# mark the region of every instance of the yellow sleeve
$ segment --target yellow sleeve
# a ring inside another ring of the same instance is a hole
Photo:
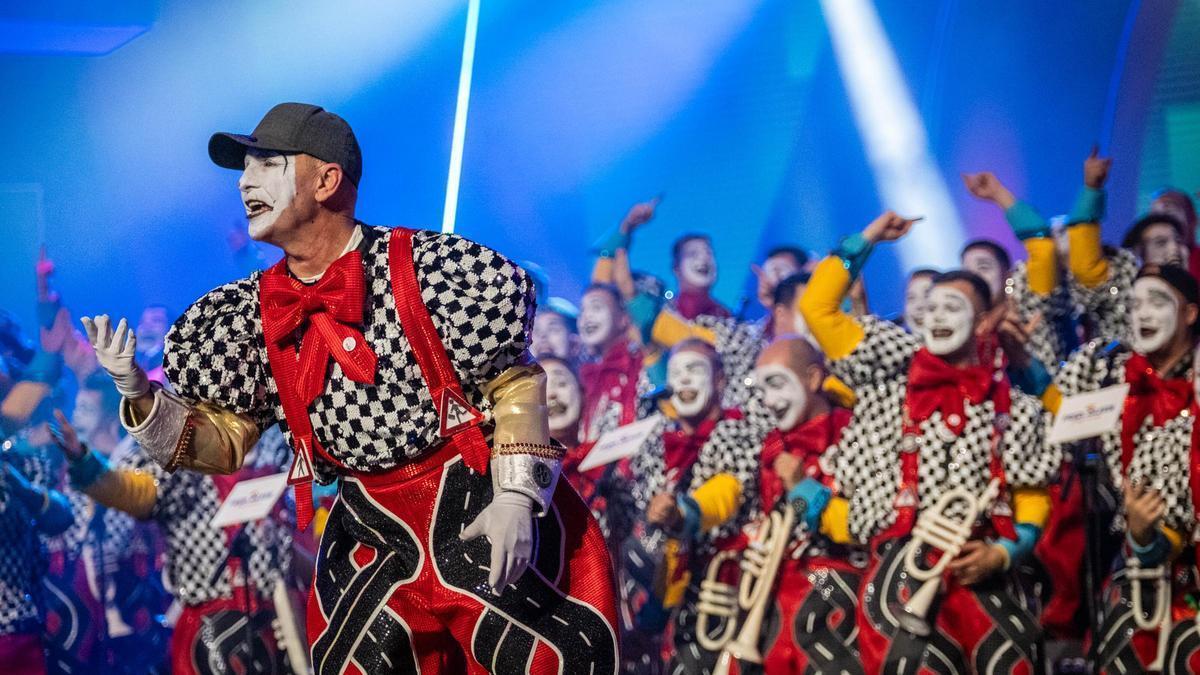
[[[1160,525],[1161,530],[1170,543],[1171,548],[1170,559],[1175,559],[1182,552],[1183,546],[1183,539],[1182,534],[1175,530],[1164,525]]]
[[[822,513],[820,527],[820,532],[835,543],[842,544],[852,543],[849,528],[849,501],[842,497],[833,497]]]
[[[692,497],[700,508],[700,531],[703,532],[724,524],[736,514],[741,502],[742,487],[739,481],[731,474],[721,473],[710,478],[692,492]]]
[[[1086,288],[1097,288],[1109,278],[1109,264],[1102,249],[1100,226],[1094,223],[1079,223],[1068,228],[1069,251],[1069,263],[1071,274]]]
[[[14,384],[9,392],[0,403],[0,415],[9,420],[16,426],[21,426],[27,423],[34,412],[41,403],[51,392],[50,386],[42,382],[30,381],[19,381]]]
[[[1034,525],[1040,529],[1044,528],[1049,516],[1051,503],[1048,491],[1043,488],[1014,488],[1013,494],[1014,522]]]
[[[157,499],[157,487],[153,476],[147,473],[123,469],[104,471],[95,481],[82,491],[101,505],[123,511],[138,519],[149,518]]]
[[[841,309],[842,300],[846,295],[852,280],[848,271],[838,256],[828,256],[817,265],[805,290],[797,302],[798,308],[811,332],[826,356],[832,360],[844,358],[850,354],[864,338],[865,333],[860,323]]]
[[[852,409],[856,402],[856,396],[853,390],[838,378],[829,374],[825,379],[822,385],[822,389],[825,393],[835,404],[848,409]]]
[[[614,261],[608,257],[598,257],[594,266],[591,277],[592,283],[602,283],[611,284],[614,280]]]
[[[1056,384],[1051,383],[1041,395],[1041,400],[1044,408],[1053,415],[1056,415],[1061,404],[1063,398],[1060,390]]]
[[[1057,264],[1057,255],[1053,238],[1047,237],[1035,237],[1024,240],[1024,244],[1028,254],[1027,270],[1029,287],[1036,294],[1043,297],[1048,296],[1056,288],[1058,275]]]
[[[651,338],[653,342],[669,349],[687,339],[697,338],[715,346],[717,340],[715,332],[709,329],[697,326],[668,309],[662,309],[656,318],[651,331]]]

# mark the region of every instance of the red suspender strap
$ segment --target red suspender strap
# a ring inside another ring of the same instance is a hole
[[[344,466],[322,449],[315,438],[307,405],[303,402],[297,387],[299,372],[299,352],[292,346],[285,346],[271,339],[265,339],[268,358],[278,390],[281,404],[293,441],[294,458],[289,472],[288,483],[294,486],[297,515],[297,526],[301,531],[306,530],[313,516],[312,485],[314,474],[313,456],[314,452],[335,466]],[[276,309],[273,303],[264,302],[262,296],[263,285],[260,279],[260,311],[263,325],[267,326],[280,319],[274,313]],[[286,260],[282,260],[263,274],[286,274]]]
[[[413,246],[413,231],[405,228],[394,228],[389,245],[389,268],[396,308],[400,323],[439,414],[441,436],[458,445],[466,465],[478,473],[486,475],[491,453],[479,425],[484,419],[483,415],[468,403],[448,356],[443,342],[423,301],[414,263]]]

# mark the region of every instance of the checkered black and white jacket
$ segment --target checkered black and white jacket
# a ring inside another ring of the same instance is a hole
[[[850,500],[850,532],[855,541],[865,543],[894,523],[896,515],[894,505],[898,492],[903,434],[903,408],[907,393],[909,365],[921,345],[918,339],[892,323],[870,315],[859,319],[866,334],[850,355],[831,362],[832,373],[852,388],[857,398],[852,418],[835,449],[835,471],[841,494]],[[930,506],[947,490],[959,486],[976,495],[983,491],[992,477],[989,467],[996,417],[992,401],[965,406],[966,423],[959,437],[949,433],[938,411],[922,424],[918,441],[918,505]],[[1044,487],[1061,466],[1058,451],[1043,444],[1048,417],[1038,400],[1013,388],[1009,419],[999,447],[1007,484],[1016,487]]]
[[[1072,301],[1080,306],[1083,314],[1092,320],[1092,335],[1127,341],[1131,338],[1131,325],[1129,311],[1133,284],[1139,271],[1139,264],[1133,253],[1125,249],[1113,249],[1106,246],[1105,251],[1108,262],[1108,279],[1096,288],[1087,288],[1072,276],[1067,277]]]
[[[1126,478],[1157,487],[1167,503],[1163,523],[1187,536],[1196,528],[1189,479],[1191,436],[1194,418],[1190,410],[1185,410],[1162,426],[1155,426],[1153,418],[1148,416],[1133,437],[1134,448],[1129,467],[1121,467],[1122,445],[1120,428],[1104,434],[1100,441],[1110,479],[1119,497]],[[1127,347],[1107,341],[1097,340],[1084,345],[1069,358],[1055,378],[1055,382],[1064,397],[1096,390],[1126,382],[1126,365],[1133,352]],[[1192,366],[1190,358],[1176,367],[1175,376],[1183,377]],[[1112,524],[1113,531],[1124,531],[1124,517],[1118,512]]]
[[[1050,374],[1054,374],[1068,355],[1069,348],[1058,329],[1062,321],[1071,317],[1075,312],[1072,294],[1067,285],[1060,284],[1047,296],[1040,296],[1029,287],[1027,260],[1016,264],[1010,277],[1006,279],[1004,293],[1015,304],[1019,321],[1027,323],[1040,313],[1041,319],[1034,328],[1028,342],[1029,354],[1044,365]]]
[[[46,551],[45,546],[34,525],[34,516],[21,501],[10,493],[7,472],[0,466],[0,636],[24,633],[40,633],[44,624],[40,615],[43,599],[42,577],[45,571]],[[33,485],[44,488],[58,488],[61,484],[61,471],[55,469],[48,460],[45,453],[26,453],[6,452],[6,456],[0,461],[9,462]]]
[[[287,509],[262,520],[246,524],[243,530],[228,531],[210,524],[222,501],[212,476],[190,471],[166,472],[146,454],[139,449],[129,455],[117,468],[144,472],[154,477],[157,485],[157,498],[150,517],[159,527],[166,541],[168,574],[173,591],[182,605],[191,606],[216,599],[233,597],[229,559],[236,544],[250,555],[249,567],[251,584],[258,594],[269,595],[277,581],[289,572],[292,556],[292,533],[295,528],[293,510]],[[268,475],[286,471],[292,454],[277,426],[265,433],[248,456],[241,471],[249,475]]]
[[[376,382],[360,385],[346,377],[336,362],[331,363],[324,391],[309,408],[314,432],[323,449],[352,471],[379,472],[390,470],[434,446],[439,440],[439,418],[396,312],[388,265],[389,228],[362,225],[364,238],[360,247],[367,289],[363,333],[378,358]],[[496,252],[458,236],[421,231],[413,236],[414,258],[423,298],[469,401],[487,415],[488,409],[481,387],[511,367],[524,362],[535,304],[532,281],[523,270]],[[198,300],[175,324],[166,338],[165,373],[179,394],[190,401],[207,401],[253,418],[262,430],[278,422],[291,439],[266,354],[259,305],[259,271],[246,278],[221,286]],[[332,468],[318,459],[318,478],[332,480]]]

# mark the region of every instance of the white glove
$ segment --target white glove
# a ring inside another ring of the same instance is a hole
[[[491,556],[489,578],[488,582],[495,594],[500,595],[505,587],[516,582],[528,567],[532,552],[532,500],[526,495],[511,491],[500,491],[471,524],[461,532],[460,537],[464,542],[485,535],[491,543]]]
[[[94,349],[98,362],[110,375],[119,393],[127,399],[135,399],[150,392],[150,382],[145,372],[136,362],[136,339],[134,331],[129,328],[125,319],[121,319],[115,330],[111,327],[108,315],[99,315],[93,319],[86,317],[82,318],[88,339]]]

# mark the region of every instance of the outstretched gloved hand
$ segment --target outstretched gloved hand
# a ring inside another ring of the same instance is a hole
[[[82,322],[99,363],[111,376],[118,391],[127,399],[136,399],[150,392],[150,382],[145,372],[136,362],[136,336],[123,317],[114,330],[107,314],[93,318],[83,317]]]
[[[491,502],[459,536],[465,542],[485,535],[491,544],[489,584],[498,596],[509,585],[516,582],[529,565],[532,552],[532,511],[533,503],[530,497],[514,491],[499,491]]]

